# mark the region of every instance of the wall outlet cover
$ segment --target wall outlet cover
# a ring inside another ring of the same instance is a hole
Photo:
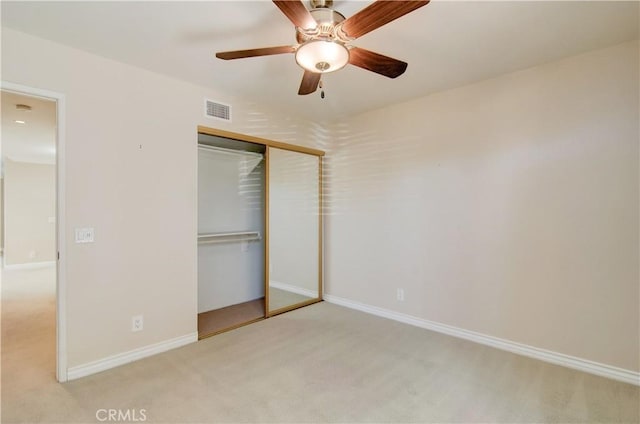
[[[134,332],[142,331],[143,329],[143,315],[132,316],[132,326],[131,331]]]

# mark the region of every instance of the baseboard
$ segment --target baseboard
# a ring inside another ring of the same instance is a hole
[[[39,269],[48,267],[55,266],[56,261],[46,261],[44,262],[38,262],[19,264],[13,264],[9,265],[5,264],[4,267],[5,270],[20,270]]]
[[[67,373],[68,381],[73,380],[103,371],[147,357],[173,349],[198,341],[198,335],[195,331],[194,333],[189,334],[147,346],[111,356],[85,364],[69,368]]]
[[[274,288],[290,292],[304,296],[317,299],[318,295],[317,291],[302,288],[292,285],[272,280],[270,280],[269,285]]]
[[[640,386],[640,373],[584,359],[519,343],[431,321],[405,314],[361,303],[332,295],[324,294],[324,300],[331,303],[404,323],[426,329],[460,338],[543,361],[631,384]]]

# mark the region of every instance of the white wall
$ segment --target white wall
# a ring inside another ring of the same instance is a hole
[[[68,363],[73,367],[109,356],[196,332],[197,296],[197,125],[203,125],[315,147],[327,142],[319,139],[312,125],[219,92],[196,86],[8,29],[2,27],[2,80],[58,92],[66,94],[66,167],[67,281]],[[204,97],[232,104],[234,113],[232,125],[205,118],[203,112]],[[95,244],[73,244],[74,227],[95,227]],[[131,333],[131,316],[144,314],[144,331]]]
[[[5,238],[6,245],[4,252],[5,265],[13,265],[54,261],[56,253],[55,236],[55,211],[56,207],[55,198],[55,165],[15,162],[6,158],[3,163],[4,179],[4,201],[6,225]]]
[[[638,42],[631,42],[540,66],[367,113],[346,121],[334,128],[338,143],[331,155],[330,217],[328,225],[327,293],[425,319],[635,371],[639,371],[639,264],[638,211],[639,99]],[[396,288],[405,288],[405,302],[396,301]]]

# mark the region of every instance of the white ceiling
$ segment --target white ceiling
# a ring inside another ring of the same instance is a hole
[[[30,97],[8,92],[1,91],[1,119],[2,131],[1,150],[3,159],[7,158],[13,161],[48,164],[54,164],[56,156],[56,103],[53,101]],[[32,107],[31,111],[17,110],[16,104],[24,104]],[[23,124],[14,122],[17,120],[26,122]]]
[[[590,1],[473,2],[435,1],[357,40],[352,44],[409,62],[406,74],[394,80],[351,66],[323,78],[326,94],[324,101],[317,93],[307,96],[296,95],[302,74],[292,54],[225,61],[214,58],[215,52],[221,51],[294,44],[294,29],[288,19],[269,1],[147,2],[2,2],[2,25],[120,61],[273,106],[289,113],[316,119],[332,119],[338,116],[360,112],[544,63],[560,58],[638,38],[639,34],[639,2]],[[333,7],[348,17],[371,2],[336,0]]]

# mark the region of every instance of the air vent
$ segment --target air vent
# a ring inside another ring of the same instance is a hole
[[[205,99],[205,114],[206,116],[230,122],[231,120],[231,106],[229,105],[218,102],[211,100]]]

